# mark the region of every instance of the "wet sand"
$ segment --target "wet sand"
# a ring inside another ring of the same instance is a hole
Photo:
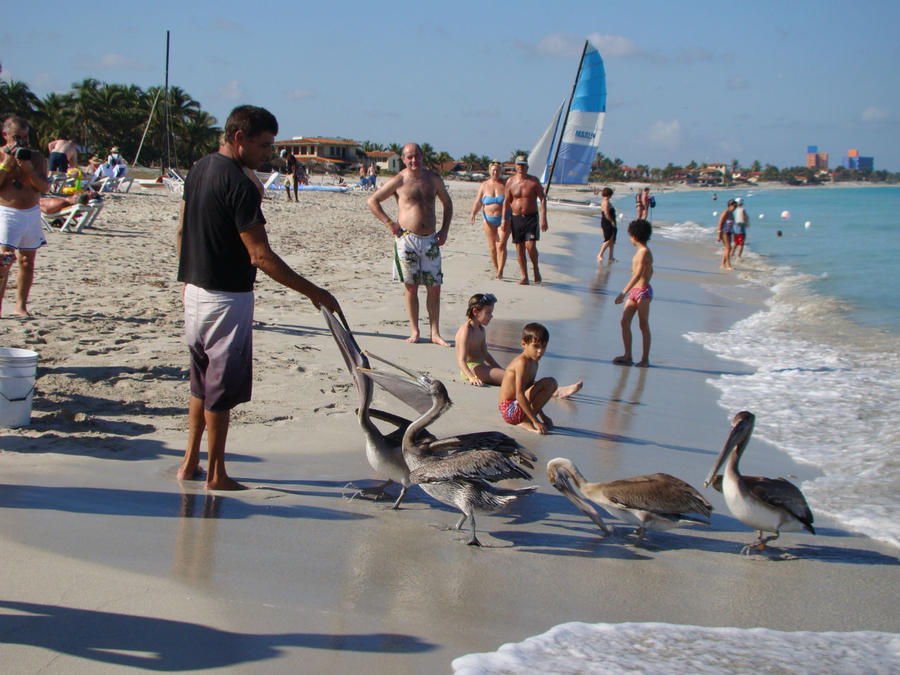
[[[7,672],[97,673],[125,666],[159,670],[226,668],[234,672],[449,672],[451,659],[536,635],[563,621],[647,621],[792,630],[897,630],[898,551],[817,517],[817,535],[787,533],[776,544],[795,559],[744,558],[737,553],[755,535],[731,517],[718,492],[701,490],[715,506],[711,527],[651,533],[646,544],[634,545],[627,526],[608,539],[547,482],[542,469],[553,456],[570,457],[591,481],[665,470],[699,487],[730,428],[708,379],[745,367],[716,357],[681,337],[688,331],[720,330],[756,309],[763,299],[718,270],[717,250],[651,239],[655,260],[651,369],[614,366],[610,358],[622,352],[615,295],[627,283],[633,247],[621,236],[613,267],[595,268],[599,229],[571,214],[550,211],[551,231],[540,243],[544,285],[520,288],[511,255],[505,281],[493,280],[480,223],[467,224],[476,185],[452,183],[456,215],[445,252],[442,335],[452,337],[473,292],[493,292],[500,300],[487,338],[501,364],[515,355],[522,324],[533,319],[548,323],[552,341],[539,369],[565,383],[584,377],[586,387],[570,400],[548,405],[558,431],[543,438],[502,424],[496,411],[497,389],[476,389],[458,381],[453,350],[402,342],[408,331],[400,286],[390,282],[390,239],[366,211],[362,195],[302,194],[301,204],[265,203],[272,245],[298,270],[336,293],[362,347],[443,380],[456,406],[431,428],[438,435],[493,429],[508,432],[537,453],[536,492],[501,514],[477,519],[482,549],[467,547],[450,527],[458,515],[413,488],[400,512],[368,501],[343,499],[347,482],[374,483],[353,411],[357,400],[337,349],[313,305],[261,276],[257,292],[254,401],[235,410],[229,442],[229,472],[254,489],[240,494],[206,494],[202,484],[174,481],[186,434],[187,374],[173,242],[178,198],[159,191],[112,196],[94,229],[79,235],[47,234],[51,244],[39,253],[31,322],[2,318],[3,345],[35,349],[41,357],[31,426],[0,430],[0,654]],[[746,472],[788,476],[798,484],[816,473],[755,439],[741,462]],[[381,396],[378,406],[410,415]]]

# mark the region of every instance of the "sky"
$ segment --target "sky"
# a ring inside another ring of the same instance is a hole
[[[756,160],[781,167],[805,165],[806,146],[817,145],[834,168],[852,147],[875,159],[875,168],[900,172],[900,89],[898,85],[900,2],[821,0],[731,2],[698,0],[629,2],[589,0],[407,2],[339,1],[250,3],[157,0],[88,11],[80,4],[23,3],[0,30],[0,78],[25,81],[38,96],[64,91],[86,78],[147,87],[164,84],[166,31],[170,31],[169,83],[185,90],[222,124],[233,106],[248,103],[269,108],[280,121],[279,140],[299,136],[327,136],[382,143],[426,142],[456,158],[469,153],[507,159],[518,149],[530,150],[572,87],[584,39],[591,39],[604,58],[608,88],[607,111],[600,151],[631,166],[739,161],[744,167]]]

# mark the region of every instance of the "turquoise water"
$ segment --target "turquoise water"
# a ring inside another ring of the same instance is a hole
[[[789,265],[796,271],[811,275],[810,288],[812,292],[837,299],[850,319],[867,325],[887,328],[900,334],[900,293],[892,292],[890,281],[900,259],[900,187],[873,187],[869,188],[827,188],[749,189],[717,191],[717,201],[712,201],[712,192],[700,190],[676,193],[660,193],[651,219],[685,225],[685,232],[699,234],[689,224],[713,229],[718,222],[714,212],[720,212],[731,197],[742,197],[751,222],[747,238],[748,246],[772,266]],[[626,195],[621,198],[622,207],[628,209],[632,199]],[[788,220],[781,219],[781,213],[786,210],[791,214]],[[784,234],[776,237],[778,229]]]

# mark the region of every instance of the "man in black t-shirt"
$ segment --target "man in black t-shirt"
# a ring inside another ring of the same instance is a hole
[[[203,474],[198,458],[204,429],[208,435],[208,458],[207,489],[236,490],[245,488],[227,475],[224,458],[231,408],[251,398],[253,289],[257,268],[281,284],[306,295],[318,309],[322,304],[333,312],[340,311],[336,298],[295,272],[269,247],[259,191],[242,169],[256,170],[271,154],[278,123],[273,115],[263,108],[242,105],[231,112],[225,126],[224,140],[218,151],[201,159],[191,168],[185,183],[177,241],[179,256],[178,280],[184,282],[185,335],[190,354],[190,396],[188,444],[177,479],[199,479]]]

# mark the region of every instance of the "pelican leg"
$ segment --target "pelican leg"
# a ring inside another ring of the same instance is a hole
[[[758,534],[758,540],[747,545],[742,548],[741,554],[746,555],[750,555],[752,551],[764,551],[766,543],[773,541],[779,538],[780,534],[777,530],[774,534],[767,537],[763,537],[763,533],[761,530],[757,532]]]
[[[399,495],[397,499],[394,503],[390,508],[393,510],[398,510],[401,502],[405,496],[407,490],[406,486],[401,485],[401,490]],[[387,481],[390,482],[392,481]]]
[[[470,515],[471,527],[471,538],[467,541],[467,545],[474,546],[482,546],[476,536],[476,527],[474,515]]]
[[[642,525],[638,527],[636,531],[637,539],[639,541],[645,538],[646,532],[646,528]]]
[[[459,530],[461,530],[461,527],[468,517],[467,513],[463,513],[461,517],[454,527],[454,529]],[[473,522],[474,524],[474,520],[473,518]]]

